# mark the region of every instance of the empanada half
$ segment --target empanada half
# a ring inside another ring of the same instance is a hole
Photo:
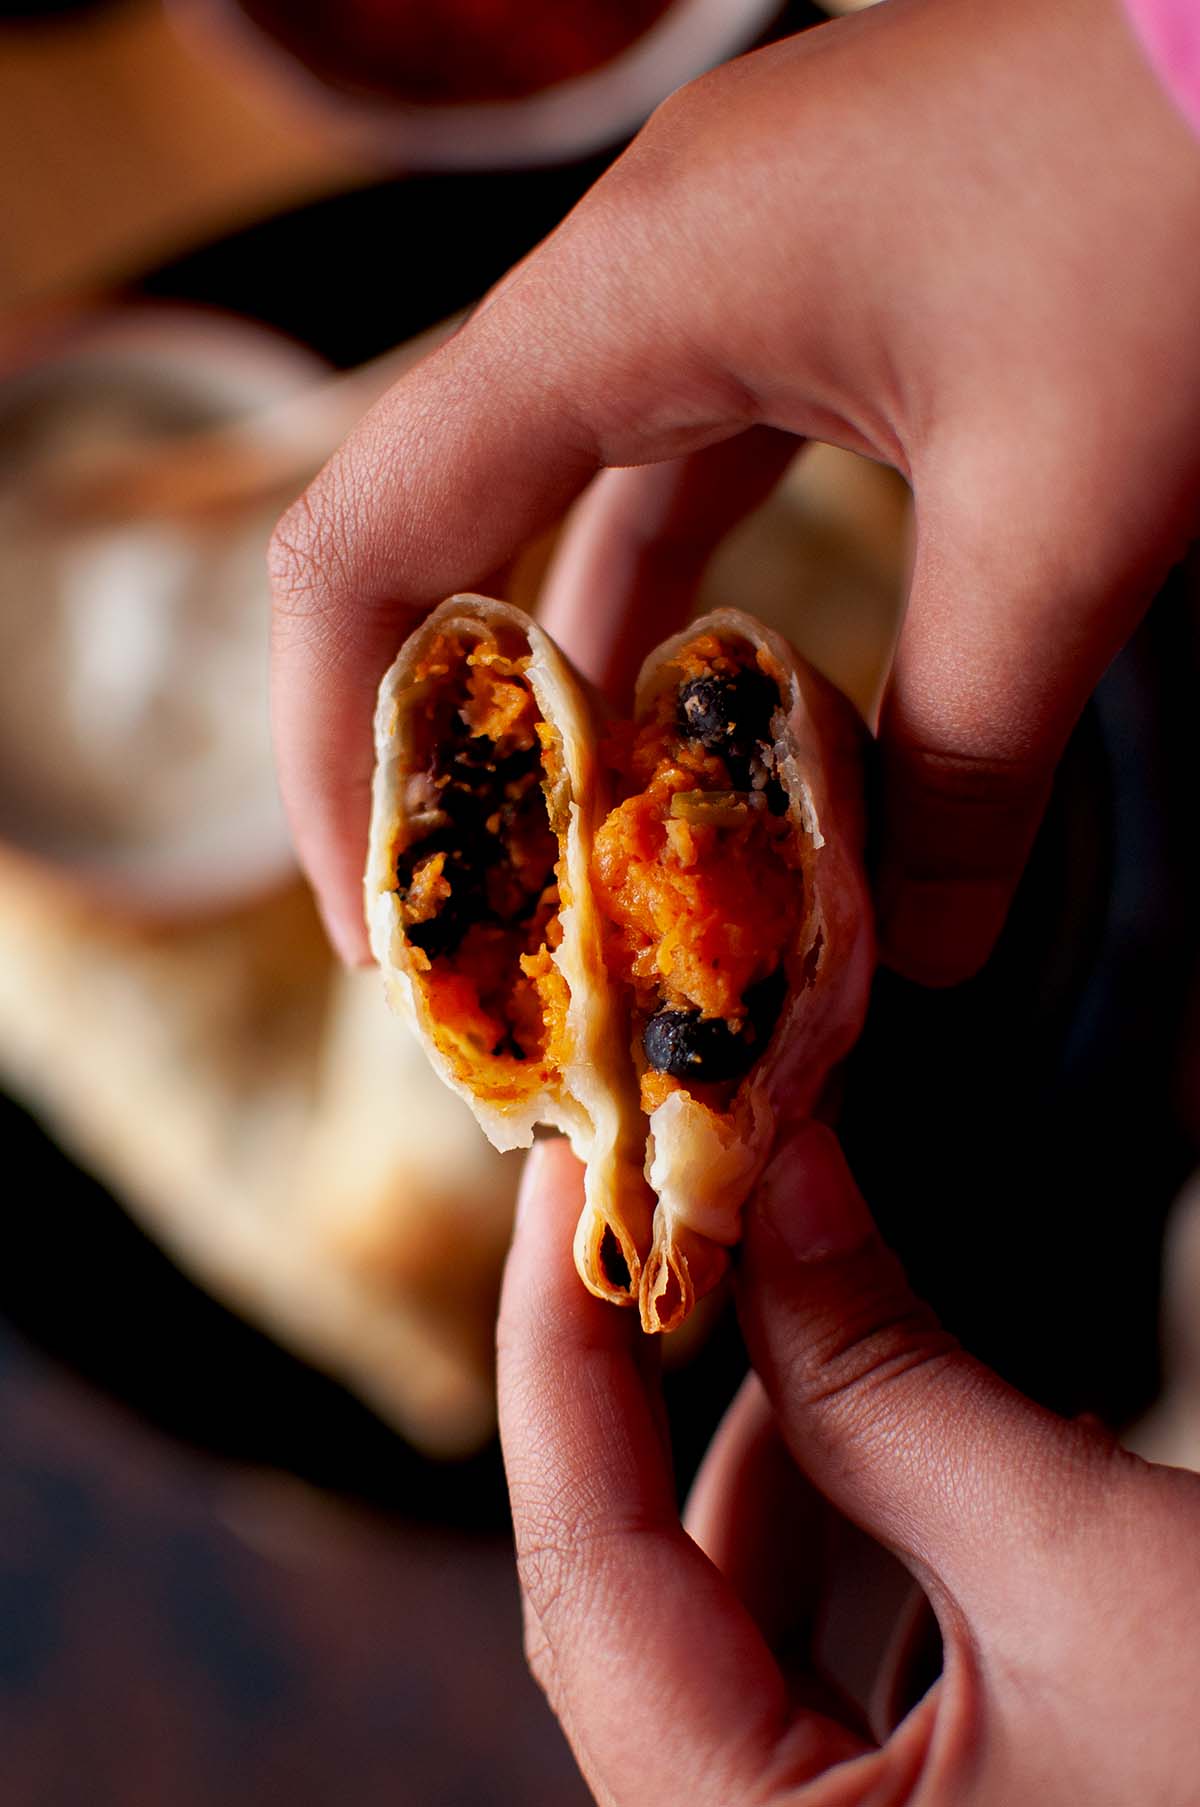
[[[592,879],[606,926],[605,949],[610,976],[622,993],[648,1126],[646,1172],[657,1199],[651,1250],[642,1272],[640,1306],[646,1330],[671,1330],[718,1280],[740,1233],[742,1206],[761,1173],[780,1126],[810,1115],[831,1069],[855,1040],[864,1016],[874,944],[861,864],[860,725],[850,706],[781,637],[739,611],[721,610],[704,617],[650,655],[639,677],[633,726],[610,743],[610,763],[616,766],[617,803],[597,832]]]
[[[468,1103],[498,1149],[529,1146],[538,1123],[560,1128],[587,1165],[586,1202],[576,1246],[576,1261],[590,1289],[617,1303],[637,1300],[654,1204],[643,1175],[645,1132],[616,996],[607,981],[590,871],[593,836],[606,799],[596,764],[596,732],[586,692],[553,642],[522,611],[501,602],[464,594],[443,602],[409,638],[381,686],[375,726],[377,754],[366,886],[368,931],[392,1004],[409,1017],[438,1072]]]

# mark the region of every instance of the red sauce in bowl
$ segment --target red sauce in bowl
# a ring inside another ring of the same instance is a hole
[[[344,0],[334,9],[324,0],[240,0],[241,10],[323,82],[345,92],[426,106],[520,99],[605,65],[633,45],[669,8],[674,0]]]

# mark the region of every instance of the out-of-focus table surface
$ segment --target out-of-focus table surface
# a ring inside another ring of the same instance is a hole
[[[0,1326],[0,1797],[8,1807],[311,1807],[474,1807],[510,1802],[581,1806],[589,1798],[520,1658],[519,1611],[507,1536],[397,1523],[279,1476],[225,1464],[179,1447],[42,1360]]]
[[[276,91],[234,79],[184,46],[169,26],[158,0],[128,0],[93,12],[31,24],[0,22],[0,308],[27,307],[48,296],[67,296],[147,267],[215,233],[378,173],[339,144],[304,111],[284,101]]]

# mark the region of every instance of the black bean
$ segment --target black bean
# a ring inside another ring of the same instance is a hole
[[[437,749],[429,775],[438,808],[446,821],[399,856],[396,869],[397,890],[402,899],[407,895],[418,863],[439,852],[445,856],[441,873],[451,890],[433,918],[406,926],[407,939],[433,959],[455,953],[471,927],[484,920],[521,920],[535,908],[538,895],[553,876],[553,859],[548,860],[549,873],[523,878],[503,864],[508,858],[507,839],[530,830],[530,820],[545,804],[535,777],[540,768],[540,750],[536,744],[498,758],[496,743],[486,736],[470,736]],[[510,1050],[517,1059],[525,1056],[515,1046]],[[537,886],[531,899],[525,897],[532,883]]]
[[[396,867],[397,887],[403,897],[411,885],[417,864],[438,853],[444,854],[443,875],[454,889],[483,888],[483,872],[501,856],[500,843],[481,826],[453,822],[439,828],[407,849],[399,856]]]
[[[438,793],[437,804],[457,827],[464,830],[482,833],[488,816],[494,810],[494,799],[489,791],[481,791],[452,780]]]
[[[398,856],[396,864],[397,889],[402,899],[406,897],[414,876],[416,866],[424,859],[438,852],[447,851],[446,829],[438,829],[422,840],[411,845]]]
[[[484,833],[473,835],[460,824],[452,824],[438,830],[406,850],[397,861],[397,889],[403,899],[412,882],[417,864],[438,852],[446,854],[441,874],[450,885],[450,893],[434,916],[420,923],[407,924],[405,932],[409,941],[433,959],[456,952],[470,927],[490,914],[485,880],[488,867],[500,856],[498,842]]]
[[[486,737],[476,737],[438,754],[433,775],[440,807],[455,823],[481,828],[488,816],[493,812],[497,795],[502,793],[502,785],[498,775],[494,743]]]
[[[410,943],[424,952],[431,961],[457,951],[466,933],[466,927],[458,913],[447,905],[436,915],[421,922],[408,925],[405,932]]]
[[[540,767],[540,748],[536,745],[498,757],[496,743],[486,736],[472,736],[464,741],[436,750],[429,775],[439,806],[455,823],[482,826],[504,798],[509,786],[536,774]]]
[[[782,967],[746,992],[747,1023],[736,1033],[725,1019],[702,1017],[699,1012],[664,1009],[649,1020],[643,1033],[643,1047],[650,1066],[675,1078],[717,1082],[740,1078],[764,1051],[779,1016],[786,993],[786,978]]]
[[[729,774],[731,788],[737,791],[749,791],[753,789],[754,770],[751,758],[727,746],[719,750]]]
[[[729,751],[748,759],[755,745],[771,739],[770,718],[779,705],[778,687],[764,672],[748,667],[731,676],[712,675],[688,680],[679,688],[677,703],[678,726],[685,736],[699,741],[707,750],[723,754]]]
[[[496,743],[485,734],[471,737],[438,754],[438,776],[449,775],[453,781],[466,782],[493,791],[502,790],[504,785],[537,770],[541,760],[541,749],[537,742],[499,757]]]
[[[740,1077],[753,1059],[753,1049],[722,1019],[705,1019],[696,1011],[662,1010],[649,1020],[643,1034],[643,1047],[650,1066],[675,1078],[696,1081],[720,1081]]]
[[[440,751],[448,756],[448,769],[487,771],[496,767],[496,743],[486,735],[468,736],[468,738]]]
[[[421,949],[432,960],[456,953],[470,929],[487,915],[486,902],[482,903],[478,896],[460,889],[449,897],[433,917],[406,926],[405,933],[411,944]]]
[[[528,775],[541,772],[541,745],[535,744],[525,749],[519,749],[496,761],[496,773],[497,783],[502,787]]]

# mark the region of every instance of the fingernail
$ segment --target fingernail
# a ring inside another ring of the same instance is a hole
[[[832,1132],[821,1124],[809,1123],[792,1132],[775,1153],[760,1184],[755,1210],[795,1260],[809,1262],[846,1255],[862,1247],[874,1233],[874,1224]]]
[[[544,1182],[544,1166],[547,1147],[551,1145],[548,1140],[539,1138],[533,1142],[525,1159],[516,1200],[515,1223],[519,1227],[529,1212],[532,1201],[541,1192]]]

